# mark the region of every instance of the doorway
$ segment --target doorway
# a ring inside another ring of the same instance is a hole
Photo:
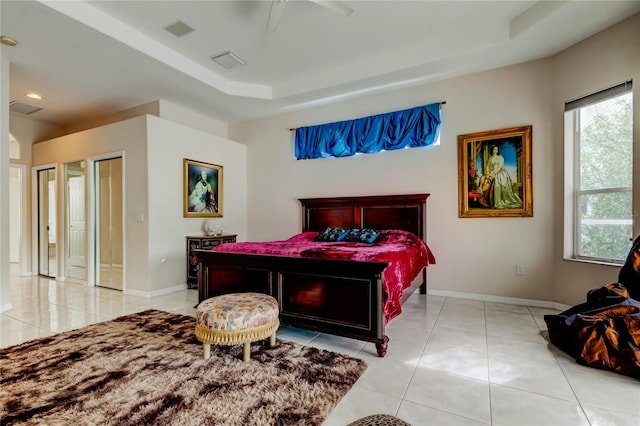
[[[9,188],[10,196],[9,200],[10,218],[10,270],[12,275],[19,276],[23,276],[32,275],[28,272],[30,266],[28,261],[29,257],[27,253],[27,226],[25,226],[26,212],[26,196],[27,192],[26,179],[26,166],[21,164],[10,164],[10,177]]]
[[[95,251],[96,255],[95,282],[97,286],[120,290],[123,289],[123,163],[122,157],[96,160],[94,164],[95,176],[95,192],[96,232]]]
[[[55,277],[57,271],[56,218],[56,172],[55,168],[37,170],[38,224],[38,274],[50,277]]]
[[[85,174],[84,161],[78,161],[65,164],[64,168],[65,178],[65,269],[64,273],[66,278],[72,278],[82,280],[86,280],[86,233],[85,210]]]

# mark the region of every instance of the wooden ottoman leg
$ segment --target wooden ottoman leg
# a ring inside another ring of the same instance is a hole
[[[243,360],[244,362],[248,362],[250,358],[250,342],[246,341],[245,343],[244,341],[243,352]]]
[[[210,358],[210,343],[203,343],[203,349],[204,359],[206,360]]]
[[[274,331],[273,335],[270,336],[270,345],[271,347],[275,346],[276,340],[276,334]]]

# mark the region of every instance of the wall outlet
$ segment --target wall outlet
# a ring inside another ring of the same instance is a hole
[[[525,275],[525,269],[524,265],[519,264],[517,265],[516,266],[516,275]]]

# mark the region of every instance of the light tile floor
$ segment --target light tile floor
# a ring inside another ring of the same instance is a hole
[[[392,414],[416,426],[439,425],[551,426],[562,425],[640,425],[640,382],[625,376],[581,366],[546,341],[543,315],[555,311],[539,308],[414,294],[403,307],[404,312],[388,324],[389,350],[385,358],[377,358],[374,344],[283,326],[278,332],[279,338],[340,352],[365,359],[369,365],[367,370],[329,416],[324,426],[342,425],[374,413]],[[196,290],[186,290],[150,299],[126,295],[119,291],[62,282],[40,277],[20,278],[12,272],[11,293],[13,309],[0,315],[0,346],[4,347],[151,308],[190,315],[195,315]]]

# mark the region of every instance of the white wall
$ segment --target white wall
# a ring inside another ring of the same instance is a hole
[[[150,115],[159,115],[160,105],[160,101],[157,100],[122,110],[115,113],[92,120],[87,120],[74,123],[66,128],[65,134],[69,134],[100,127],[115,123],[139,116]]]
[[[228,125],[224,122],[207,115],[201,114],[164,100],[159,100],[159,112],[158,116],[167,120],[198,130],[225,138],[228,137]]]
[[[550,105],[551,60],[542,60],[425,85],[290,114],[231,127],[230,135],[249,144],[249,238],[259,240],[285,238],[299,231],[301,222],[298,197],[422,193],[431,193],[428,203],[428,242],[438,262],[428,268],[429,289],[450,292],[471,293],[516,298],[548,300],[553,291],[551,234],[553,222],[552,202],[553,174],[549,172],[549,159],[552,151]],[[457,135],[529,124],[533,125],[533,188],[534,218],[458,218],[458,186]],[[414,149],[351,157],[298,161],[293,157],[293,134],[289,128],[330,122],[399,110],[442,100],[448,102],[442,108],[441,145],[424,149]],[[525,265],[526,275],[515,276],[516,263]]]
[[[27,116],[16,113],[10,113],[10,127],[11,133],[21,145],[21,156],[24,160],[30,158],[24,150],[30,151],[30,145],[37,142],[54,138],[67,133],[67,129],[62,126],[38,120],[31,116]],[[34,113],[36,117],[38,113]]]
[[[148,120],[148,147],[147,154],[149,177],[149,207],[148,211],[149,239],[148,268],[150,272],[150,287],[152,291],[179,285],[183,286],[186,282],[186,235],[202,235],[204,218],[183,217],[183,182],[183,158],[215,164],[223,166],[223,216],[220,220],[224,223],[225,233],[238,234],[238,240],[247,239],[247,147],[239,143],[149,115]]]
[[[633,78],[634,116],[634,196],[634,235],[640,234],[640,222],[638,218],[640,210],[640,13],[582,42],[553,57],[554,84],[552,103],[550,107],[553,114],[553,138],[556,142],[553,151],[553,168],[558,171],[557,183],[554,187],[554,229],[558,230],[553,235],[555,294],[555,299],[579,302],[584,302],[587,290],[618,280],[619,268],[614,266],[587,264],[562,259],[563,253],[563,190],[561,173],[563,169],[563,115],[565,102],[575,99]]]
[[[107,116],[94,120],[77,123],[67,128],[67,133],[73,133],[110,124],[143,115],[151,115],[155,116],[196,129],[223,137],[227,137],[227,124],[212,117],[201,114],[164,100],[155,100],[150,102],[132,107]]]
[[[125,177],[126,181],[125,198],[125,220],[124,224],[126,232],[125,249],[127,256],[126,262],[125,283],[127,290],[146,292],[149,286],[149,272],[147,267],[148,249],[148,224],[136,222],[136,212],[148,213],[148,204],[146,124],[147,120],[146,116],[140,116],[132,119],[34,144],[32,148],[32,166],[56,163],[60,165],[74,161],[87,160],[89,157],[121,151],[125,151]],[[59,227],[58,241],[62,242],[63,228]],[[59,214],[61,218],[64,204],[59,200]],[[62,176],[57,176],[58,186],[63,182]]]
[[[125,292],[146,296],[161,294],[186,287],[186,235],[202,235],[203,218],[183,218],[183,157],[223,165],[224,180],[223,221],[227,233],[237,233],[239,239],[246,238],[247,208],[247,171],[246,146],[235,142],[150,115],[145,115],[35,144],[33,148],[33,166],[56,163],[60,164],[124,150],[125,206]],[[136,220],[139,213],[144,217],[143,223]]]
[[[631,78],[635,79],[635,146],[638,146],[640,67],[639,14],[552,58],[545,59],[382,94],[230,126],[229,137],[246,142],[249,147],[249,238],[257,240],[280,239],[299,232],[301,222],[298,198],[307,197],[428,192],[428,242],[438,261],[428,269],[429,289],[440,294],[493,296],[554,302],[571,305],[583,302],[587,290],[614,281],[620,268],[562,261],[563,106],[565,101]],[[529,124],[533,126],[533,194],[534,218],[458,218],[457,135]],[[361,117],[408,108],[443,100],[447,101],[442,110],[441,146],[337,159],[296,161],[293,156],[293,133],[287,129]],[[640,206],[640,161],[635,159],[635,207]],[[515,264],[525,265],[525,276],[515,276]]]

